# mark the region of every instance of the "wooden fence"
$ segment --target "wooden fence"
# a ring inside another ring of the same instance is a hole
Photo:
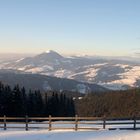
[[[0,117],[0,128],[5,130],[10,129],[16,128],[17,129],[24,129],[27,131],[33,129],[46,129],[50,131],[52,130],[61,129],[71,129],[76,131],[81,130],[89,130],[107,129],[114,130],[112,129],[116,129],[119,127],[115,127],[118,126],[122,126],[127,125],[127,126],[119,128],[121,130],[124,129],[131,129],[135,130],[140,129],[140,118],[135,118],[137,117],[131,118],[115,118],[97,117],[78,117],[77,115],[74,117],[50,117],[52,116],[46,117],[27,117],[29,116],[21,117],[9,117],[3,116],[5,117]],[[62,126],[65,125],[71,125],[68,127],[57,127],[58,124]],[[111,126],[115,125],[114,128]],[[37,126],[32,126],[32,125],[36,125]],[[39,125],[43,125],[44,126],[39,126]],[[83,125],[82,127],[79,125]],[[98,126],[100,127],[95,127]],[[86,128],[85,126],[86,124]],[[139,128],[138,126],[139,124]]]

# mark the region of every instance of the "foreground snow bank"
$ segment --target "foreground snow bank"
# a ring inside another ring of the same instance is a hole
[[[42,130],[44,131],[27,131],[29,132],[23,131],[0,131],[0,140],[94,140],[92,139],[97,140],[132,140],[132,139],[136,140],[140,140],[140,131],[122,131],[118,130],[112,131],[105,130],[95,131],[82,131],[78,132],[70,131],[56,131],[50,132],[46,131]]]

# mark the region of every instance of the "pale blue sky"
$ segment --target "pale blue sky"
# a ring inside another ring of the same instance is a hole
[[[0,52],[37,53],[47,50],[52,49],[64,54],[85,54],[114,55],[129,55],[131,51],[138,50],[139,52],[140,44],[140,0],[0,0]]]

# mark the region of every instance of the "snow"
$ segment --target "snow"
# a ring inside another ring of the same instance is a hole
[[[100,64],[96,64],[93,66],[97,67],[104,66],[108,64],[109,63],[98,63]]]
[[[128,67],[129,67],[129,65],[123,64],[117,64],[113,66],[124,68],[124,69]]]
[[[93,79],[96,75],[97,77],[97,71],[98,73],[99,69],[94,68],[90,68],[87,70],[88,72],[89,73],[85,76],[91,78],[92,77]]]
[[[52,50],[48,50],[44,52],[48,54],[50,53],[52,53],[56,52]]]
[[[100,62],[95,63],[96,61],[92,63],[83,63],[83,65],[76,64],[74,60],[78,59],[76,58],[78,57],[62,57],[62,60],[58,53],[52,50],[47,51],[43,53],[49,54],[53,58],[50,62],[43,59],[40,59],[39,63],[36,64],[34,61],[29,62],[28,58],[23,64],[21,63],[24,58],[11,62],[13,63],[9,62],[8,63],[2,62],[0,65],[0,69],[9,69],[18,70],[29,73],[34,73],[34,74],[38,73],[43,75],[56,76],[56,77],[72,79],[84,82],[95,83],[101,85],[110,89],[118,90],[119,89],[124,89],[124,86],[125,85],[129,85],[125,87],[135,87],[136,85],[137,80],[140,79],[140,64],[134,64],[136,63],[131,64],[126,62],[125,64],[122,60],[123,63],[110,61]],[[109,73],[106,68],[110,68],[115,72],[113,73]],[[88,62],[86,58],[84,61],[83,57],[80,62]],[[35,61],[37,59],[31,58]],[[103,77],[103,80],[100,79]],[[112,78],[116,77],[115,78],[115,79]]]
[[[54,70],[52,66],[46,65],[41,66],[39,67],[35,67],[31,65],[26,65],[26,66],[18,68],[18,70],[19,70],[32,73],[41,73],[45,71],[46,71],[46,72],[50,70]]]
[[[82,97],[78,97],[79,100],[82,100],[84,98]]]
[[[125,123],[121,125],[118,124],[110,125],[109,124],[107,125],[106,126],[107,129],[112,128],[118,128],[116,129],[123,128],[131,128],[132,130],[133,126],[133,120],[118,120],[120,121],[116,120],[118,121],[106,121],[106,123]],[[78,124],[78,128],[92,128],[96,129],[94,128],[102,129],[103,127],[103,121],[80,121]],[[52,128],[58,128],[62,130],[62,128],[69,128],[74,129],[75,127],[75,121],[67,122],[69,121],[54,121],[56,122],[52,122]],[[37,123],[34,121],[33,121],[29,123],[29,130],[31,130],[30,127],[43,128],[47,129],[48,126],[49,128],[48,121],[45,121],[41,123]],[[11,123],[6,125],[8,126],[6,127],[16,127],[14,128],[18,127],[21,127],[20,131],[21,130],[25,130],[25,124],[17,124]],[[136,127],[139,128],[140,128],[140,124],[137,124]],[[3,125],[1,122],[0,127],[0,128],[4,126]],[[138,119],[137,122],[140,122]],[[126,124],[126,123],[130,123],[131,124]],[[8,130],[12,130],[10,129],[8,128]],[[18,129],[13,129],[16,130]],[[2,130],[1,128],[0,130]]]
[[[140,67],[138,66],[134,66],[132,69],[122,74],[120,74],[120,75],[122,79],[114,82],[119,83],[117,82],[123,83],[131,86],[135,86],[134,85],[136,81],[136,80],[140,78]]]
[[[1,131],[0,134],[0,140],[94,140],[92,139],[97,140],[132,140],[132,139],[136,140],[140,140],[140,131],[122,131],[118,130],[112,131],[105,130],[95,131],[77,131],[79,132],[71,131],[53,131],[49,132],[46,130],[43,130],[39,131],[27,131],[29,132],[23,131]]]
[[[122,130],[116,129],[118,130],[109,130],[107,129],[103,130],[101,125],[99,126],[100,130],[95,130],[91,131],[87,130],[83,130],[77,131],[65,129],[66,130],[58,130],[48,131],[47,129],[48,125],[46,124],[30,124],[30,126],[43,127],[43,126],[47,128],[43,130],[39,129],[29,129],[29,131],[25,131],[24,129],[8,129],[5,131],[1,129],[0,130],[0,140],[94,140],[132,140],[132,139],[136,140],[140,140],[140,132],[138,129],[137,131],[131,130]],[[60,128],[63,127],[70,127],[74,126],[74,124],[53,124],[53,127],[57,127],[56,126]],[[120,125],[116,125],[111,126],[107,125],[107,128],[111,128],[116,127],[118,128],[127,126],[128,127],[132,128],[134,126],[125,124],[124,126]],[[16,126],[25,127],[25,124],[9,124],[6,126]],[[91,126],[98,127],[94,124],[87,124],[89,125],[81,124],[81,127],[93,127]],[[132,122],[132,120],[126,120],[125,122]],[[119,122],[124,122],[124,119],[123,121],[116,121]],[[107,121],[110,122],[110,123],[115,121]],[[98,121],[98,123],[100,122],[102,121]],[[46,123],[48,123],[47,121]],[[80,124],[79,125],[80,127]]]
[[[29,69],[33,68],[33,64],[29,65],[25,65],[24,67],[20,67],[16,69],[18,70],[25,71]],[[8,69],[9,69],[9,68],[8,67]]]
[[[119,74],[116,75],[119,75],[121,79],[117,80],[114,80],[110,82],[102,83],[98,83],[98,84],[108,88],[111,89],[115,90],[119,89],[123,89],[123,85],[129,85],[131,87],[135,87],[135,84],[138,78],[139,80],[140,76],[140,66],[135,66],[130,69],[126,69],[128,70],[123,73]],[[116,66],[126,67],[129,65],[118,65]]]
[[[43,71],[43,68],[35,67],[37,68],[33,68],[26,70],[26,72],[39,73]]]
[[[81,75],[85,75],[85,77],[89,80],[87,81],[93,80],[96,75],[97,77],[97,72],[100,70],[96,68],[89,68],[84,71],[80,72],[79,72],[69,76],[68,78],[73,79],[73,77],[76,77]]]
[[[75,77],[79,75],[84,75],[88,73],[87,71],[83,71],[81,72],[75,73],[69,76],[70,79],[74,79],[72,78]]]
[[[25,59],[26,58],[22,58],[16,61],[15,62],[17,63]]]
[[[57,70],[54,74],[54,76],[58,77],[67,78],[68,76],[72,74],[72,72],[68,70],[62,69]]]
[[[116,74],[122,79],[117,80],[113,80],[110,82],[102,82],[96,83],[110,89],[116,90],[120,89],[124,89],[123,86],[124,85],[129,85],[130,87],[134,87],[137,80],[138,79],[140,79],[140,66],[134,66],[129,68],[128,69],[129,65],[120,64],[117,64],[113,66],[118,66],[124,69],[125,71],[124,73]],[[89,65],[84,68],[88,68],[86,70],[78,73],[72,74],[74,75],[69,76],[69,78],[74,77],[76,77],[78,75],[85,75],[86,78],[88,82],[93,81],[94,79],[97,75],[99,70],[102,69],[99,67],[105,65],[108,63],[102,63],[104,64],[90,65]],[[103,76],[104,75],[108,74],[106,72],[102,72]]]

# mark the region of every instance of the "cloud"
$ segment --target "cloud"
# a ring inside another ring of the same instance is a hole
[[[134,48],[129,51],[129,55],[139,57],[140,55],[140,48]]]

